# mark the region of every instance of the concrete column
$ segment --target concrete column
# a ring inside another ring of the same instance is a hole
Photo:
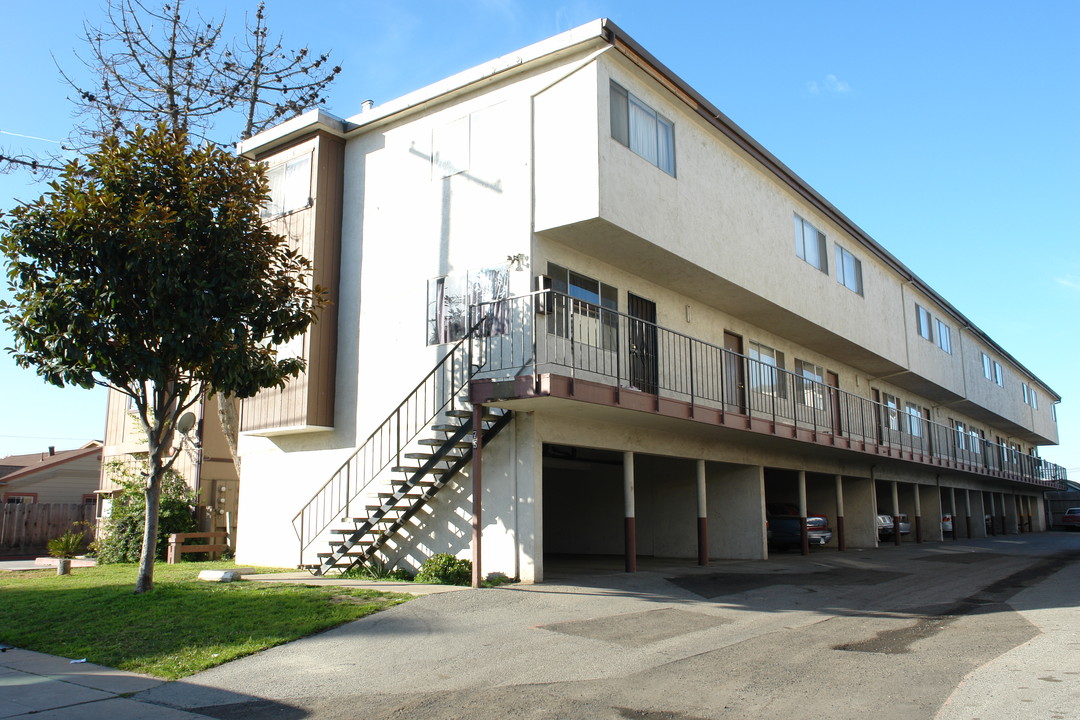
[[[950,512],[952,519],[951,540],[956,541],[958,537],[958,526],[960,522],[960,517],[957,511],[955,488],[951,487],[949,489],[950,507]]]
[[[921,495],[921,486],[917,484],[913,485],[914,497],[914,532],[916,543],[923,543],[922,528]]]
[[[972,525],[971,502],[970,489],[964,489],[964,504],[965,508],[964,515],[965,523],[966,539],[971,539],[973,530]]]
[[[996,516],[995,493],[989,492],[984,494],[984,499],[987,494],[989,497],[989,508],[983,508],[989,511],[984,514],[990,515],[989,534],[992,536],[996,535]]]
[[[482,552],[482,511],[483,489],[482,485],[483,435],[483,405],[478,403],[473,406],[473,447],[471,467],[473,508],[472,517],[472,587],[479,588],[483,579],[481,564]]]
[[[708,532],[707,523],[707,496],[706,469],[704,460],[698,460],[696,466],[697,500],[698,565],[707,567],[709,560]]]
[[[801,551],[803,555],[809,555],[809,542],[808,538],[807,511],[806,472],[801,470],[798,472],[798,485],[799,505],[801,540]]]
[[[999,515],[1001,535],[1007,535],[1008,533],[1007,521],[1006,498],[1005,493],[1001,491],[999,499],[1000,501],[999,508],[1000,512]]]
[[[893,523],[894,544],[898,546],[902,544],[900,522],[899,505],[898,482],[894,480],[891,483],[891,491]]]
[[[625,568],[626,572],[636,572],[637,568],[636,551],[636,524],[634,490],[634,452],[627,451],[623,453],[624,505],[624,538]]]
[[[846,549],[846,540],[844,522],[845,515],[843,493],[843,480],[841,475],[837,474],[835,478],[836,502],[837,513],[836,524],[838,548],[841,552]]]

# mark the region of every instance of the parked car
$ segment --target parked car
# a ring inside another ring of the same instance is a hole
[[[1061,525],[1067,528],[1071,528],[1076,529],[1080,528],[1080,507],[1075,508],[1070,508],[1066,510],[1061,519]]]
[[[879,512],[877,516],[877,524],[879,539],[885,538],[891,536],[894,531],[894,521],[893,516]],[[911,533],[911,526],[908,517],[905,513],[900,513],[898,517],[900,521],[900,534],[905,535]]]
[[[951,533],[953,530],[953,518],[952,514],[945,514],[942,516],[941,527],[943,533]]]
[[[802,542],[800,516],[796,507],[785,503],[770,503],[766,505],[767,518],[766,523],[769,544],[776,549],[784,549],[801,547]],[[824,546],[832,540],[832,532],[826,515],[814,513],[807,513],[807,532],[810,545]]]

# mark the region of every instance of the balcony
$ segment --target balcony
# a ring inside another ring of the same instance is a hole
[[[474,330],[470,351],[472,365],[479,369],[471,390],[473,401],[493,403],[540,398],[557,398],[639,411],[773,437],[1053,489],[1064,487],[1065,468],[986,440],[978,434],[933,422],[916,411],[835,388],[815,367],[796,373],[768,362],[660,326],[650,320],[603,308],[587,300],[547,291],[471,307]]]

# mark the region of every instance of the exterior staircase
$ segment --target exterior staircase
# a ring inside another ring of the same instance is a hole
[[[399,535],[413,517],[472,460],[475,431],[482,433],[484,445],[512,420],[512,412],[486,406],[478,429],[473,427],[474,414],[467,395],[470,382],[480,369],[472,364],[472,333],[458,342],[292,519],[300,544],[300,566],[319,576],[370,562],[385,545]],[[311,552],[321,544],[328,552]]]

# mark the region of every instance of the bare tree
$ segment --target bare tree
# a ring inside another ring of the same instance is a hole
[[[162,0],[160,6],[145,0],[108,0],[101,24],[83,23],[87,52],[77,57],[85,69],[86,81],[60,67],[60,73],[75,93],[72,99],[82,120],[67,144],[81,151],[98,145],[104,137],[129,135],[137,125],[153,128],[159,121],[195,140],[221,144],[248,137],[325,101],[324,93],[342,69],[331,63],[328,53],[314,54],[306,47],[288,51],[281,36],[272,41],[263,1],[258,4],[253,18],[247,17],[241,37],[226,43],[224,18],[214,19],[187,12],[184,0]],[[62,158],[0,153],[0,172],[15,168],[51,172],[60,171],[65,162]],[[234,397],[218,394],[219,417],[235,464],[239,473],[237,403]],[[220,135],[219,124],[229,128]]]

